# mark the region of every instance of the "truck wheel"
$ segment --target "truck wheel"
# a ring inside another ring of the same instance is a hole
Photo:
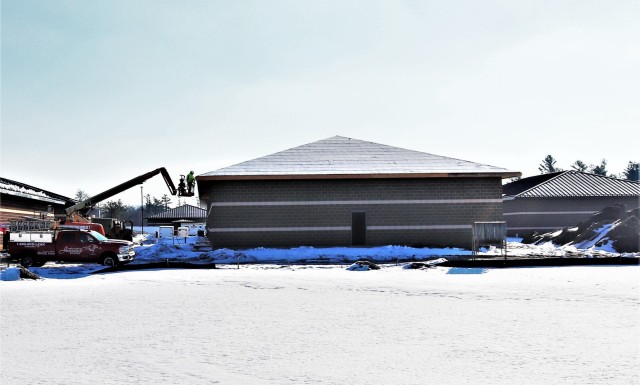
[[[33,264],[34,266],[34,258],[30,255],[26,255],[21,257],[20,262],[21,265],[26,268],[31,267]]]
[[[109,267],[113,267],[117,266],[118,262],[118,258],[113,255],[108,255],[103,258],[102,263],[105,266]]]

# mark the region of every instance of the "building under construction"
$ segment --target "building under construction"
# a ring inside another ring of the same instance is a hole
[[[502,168],[369,142],[336,136],[200,175],[196,178],[201,202],[208,211],[207,228],[210,241],[214,248],[228,247],[233,248],[311,246],[375,246],[379,245],[454,246],[471,248],[473,222],[502,221],[502,179],[517,176],[521,173]]]

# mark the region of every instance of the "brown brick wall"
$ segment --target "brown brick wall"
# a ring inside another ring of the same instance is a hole
[[[469,228],[439,229],[367,229],[367,246],[381,245],[448,246],[469,247],[471,242],[471,224],[475,221],[489,221],[502,220],[501,183],[500,178],[440,178],[436,179],[379,179],[333,180],[259,181],[224,181],[200,183],[201,196],[208,196],[209,217],[208,222],[209,236],[214,247],[246,248],[262,246],[268,247],[317,246],[351,246],[351,212],[365,212],[367,226],[460,226]],[[273,202],[361,201],[448,200],[461,200],[493,199],[499,202],[466,203],[336,204],[289,205],[274,205]],[[271,202],[273,205],[229,206],[217,206],[216,204],[230,202]],[[252,229],[261,231],[219,231],[219,229]],[[288,231],[267,231],[275,228],[287,228]],[[299,231],[295,228],[313,228],[313,231]],[[321,227],[332,227],[322,231]]]
[[[22,220],[25,216],[38,218],[46,214],[50,203],[6,194],[2,194],[0,197],[0,223],[6,223],[12,220]],[[64,205],[51,204],[55,214],[58,215],[64,215]]]
[[[547,232],[557,229],[576,226],[588,218],[593,214],[572,212],[594,212],[599,211],[606,207],[618,204],[624,204],[627,210],[635,208],[640,206],[639,197],[587,197],[583,198],[518,198],[504,202],[504,217],[507,224],[508,236],[522,236],[530,234],[535,231],[542,232]],[[534,213],[539,212],[543,214],[520,214],[523,213]],[[550,214],[555,213],[568,213],[566,214]]]

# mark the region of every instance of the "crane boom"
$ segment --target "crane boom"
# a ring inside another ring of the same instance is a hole
[[[81,201],[70,207],[65,209],[67,217],[71,218],[75,214],[79,213],[84,216],[98,203],[122,192],[136,185],[142,184],[142,183],[158,174],[161,174],[167,186],[170,191],[171,195],[188,196],[194,196],[193,192],[189,193],[185,191],[176,189],[176,188],[169,174],[165,168],[162,167],[138,176],[128,181],[107,190],[85,200]]]

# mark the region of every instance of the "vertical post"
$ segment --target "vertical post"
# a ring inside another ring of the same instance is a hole
[[[506,262],[507,258],[507,242],[506,238],[507,237],[503,238],[504,255],[504,259]]]
[[[143,189],[143,185],[141,185],[141,233],[144,234],[144,198]]]

